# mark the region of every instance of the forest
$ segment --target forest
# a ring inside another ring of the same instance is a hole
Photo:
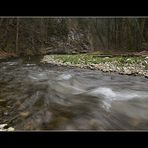
[[[102,131],[115,130],[148,130],[148,17],[68,17],[18,17],[12,16],[10,17],[0,17],[0,131],[30,131],[34,130],[38,131],[57,130],[63,131],[64,130],[84,130]]]
[[[131,51],[140,51],[148,49],[148,19],[146,18],[90,18],[43,18],[45,17],[39,18],[17,18],[0,18],[0,51],[11,52],[21,55],[33,55],[51,53],[79,53],[103,50]]]

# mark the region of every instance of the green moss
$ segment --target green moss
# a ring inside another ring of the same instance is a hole
[[[105,58],[99,57],[95,57],[91,54],[80,54],[78,55],[54,55],[54,60],[59,61],[63,63],[79,64],[95,64],[109,62],[116,62],[118,64],[140,64],[140,63],[144,65],[144,66],[148,66],[147,61],[144,57],[120,57],[122,56],[109,58],[103,57]]]

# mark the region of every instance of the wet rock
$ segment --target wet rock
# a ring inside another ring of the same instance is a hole
[[[6,126],[8,125],[6,124],[0,124],[0,129],[2,129]]]
[[[12,127],[9,127],[8,130],[9,131],[13,131],[16,130]]]
[[[6,124],[0,124],[0,131],[12,131],[16,130],[12,127],[8,127],[8,125]]]

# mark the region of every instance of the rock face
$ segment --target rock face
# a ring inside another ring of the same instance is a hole
[[[49,54],[71,54],[82,53],[89,52],[91,49],[91,45],[89,41],[87,36],[89,35],[82,30],[78,28],[72,28],[70,27],[68,32],[67,36],[64,37],[64,38],[57,36],[59,35],[50,38],[50,44],[48,48],[44,48],[40,51],[44,54],[48,53]]]

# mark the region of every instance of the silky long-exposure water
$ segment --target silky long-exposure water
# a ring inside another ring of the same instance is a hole
[[[7,124],[13,127],[17,130],[148,130],[148,79],[143,77],[135,76],[120,75],[115,73],[105,73],[96,70],[62,67],[49,64],[42,64],[38,62],[25,62],[19,59],[0,62],[0,124],[8,123]]]

